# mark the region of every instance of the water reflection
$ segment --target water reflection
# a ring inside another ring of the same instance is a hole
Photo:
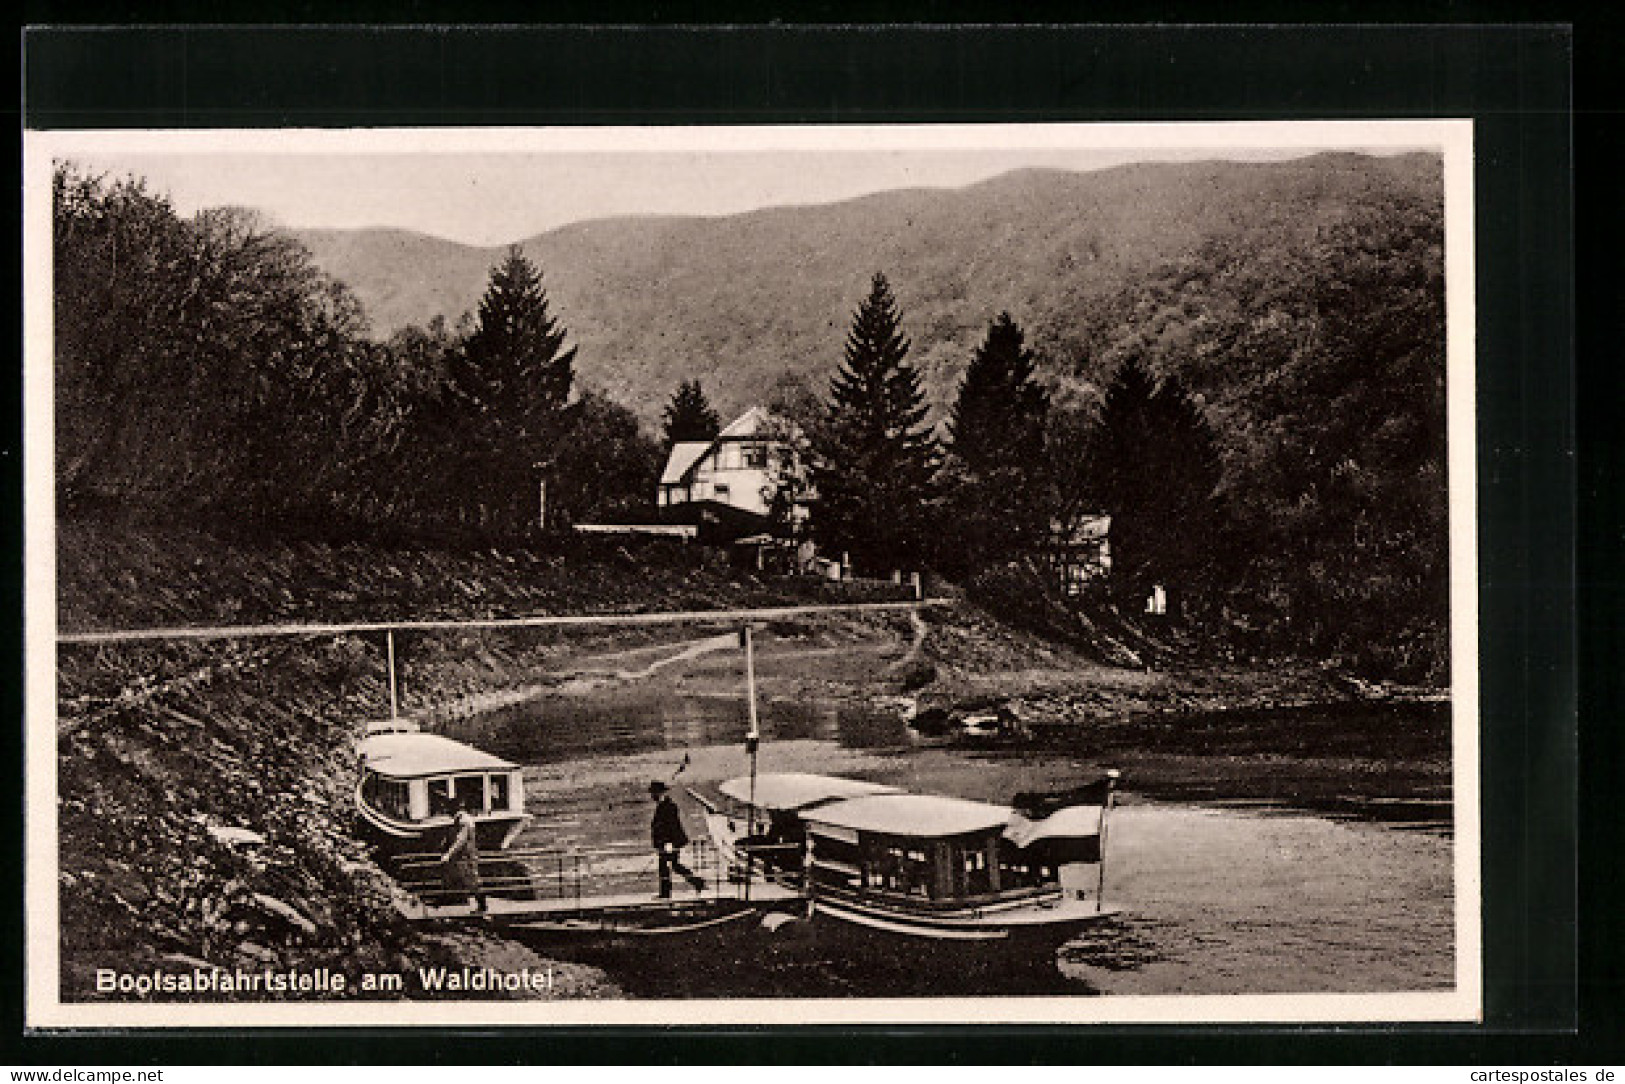
[[[644,687],[600,689],[590,696],[546,696],[449,725],[449,735],[528,766],[587,757],[726,745],[741,741],[749,728],[748,709],[740,696]],[[899,713],[855,705],[776,697],[759,705],[761,732],[767,741],[819,740],[854,749],[883,749],[909,746],[911,735]]]

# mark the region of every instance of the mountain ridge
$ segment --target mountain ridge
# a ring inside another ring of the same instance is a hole
[[[990,319],[1008,310],[1028,333],[1059,396],[1089,398],[1099,389],[1099,331],[1145,282],[1228,235],[1272,229],[1286,249],[1310,242],[1317,224],[1403,194],[1436,194],[1442,190],[1442,159],[1428,152],[1383,156],[1330,152],[1281,161],[1139,162],[1086,172],[1046,168],[1020,168],[959,188],[896,188],[830,203],[775,206],[720,216],[634,215],[577,221],[517,242],[541,270],[553,311],[578,347],[578,380],[627,404],[651,427],[680,380],[700,378],[717,409],[729,415],[762,401],[783,374],[802,377],[820,392],[838,364],[849,319],[873,272],[885,272],[893,285],[928,393],[939,410],[952,396],[959,375]],[[440,316],[452,323],[477,306],[487,273],[509,246],[476,246],[398,228],[296,231],[322,269],[348,284],[362,302],[379,338]]]

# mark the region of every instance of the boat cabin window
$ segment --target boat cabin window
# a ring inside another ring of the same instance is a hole
[[[812,834],[813,856],[812,878],[819,883],[844,888],[858,888],[863,886],[862,852],[855,840],[844,839],[819,832]]]
[[[864,887],[900,894],[927,897],[935,896],[932,868],[924,843],[919,842],[878,840],[865,838],[864,844]]]
[[[369,805],[383,814],[400,819],[410,819],[410,788],[407,782],[370,775],[363,785],[363,795]]]
[[[485,776],[479,775],[431,778],[428,782],[430,816],[451,816],[463,809],[476,814],[485,812]]]
[[[492,811],[507,811],[511,809],[511,792],[509,776],[505,774],[494,774],[488,777],[489,799],[489,806]]]
[[[1058,883],[1058,870],[1053,866],[1033,862],[1019,849],[1002,840],[999,852],[999,882],[1002,887],[1035,887]]]
[[[982,895],[992,892],[995,887],[988,858],[988,849],[983,841],[974,841],[953,847],[953,855],[956,861],[956,887],[960,895]]]

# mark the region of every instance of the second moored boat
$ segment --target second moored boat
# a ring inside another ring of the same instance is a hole
[[[1057,794],[1020,795],[1012,806],[909,793],[889,785],[839,777],[792,773],[740,777],[720,785],[721,803],[691,791],[707,808],[706,824],[717,846],[743,876],[801,887],[812,915],[892,938],[974,942],[1018,942],[1033,949],[1054,948],[1115,911],[1103,905],[1105,834],[1118,775],[1114,770],[1095,783]]]

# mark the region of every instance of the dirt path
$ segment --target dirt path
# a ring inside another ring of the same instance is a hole
[[[403,631],[407,632],[600,626],[711,623],[730,621],[772,621],[827,614],[914,611],[927,607],[954,605],[953,600],[930,599],[901,602],[815,604],[718,610],[574,615],[538,615],[529,617],[344,623],[291,623],[262,625],[154,628],[59,633],[58,643],[68,645],[104,644],[155,641],[238,639],[287,636],[318,636]]]

